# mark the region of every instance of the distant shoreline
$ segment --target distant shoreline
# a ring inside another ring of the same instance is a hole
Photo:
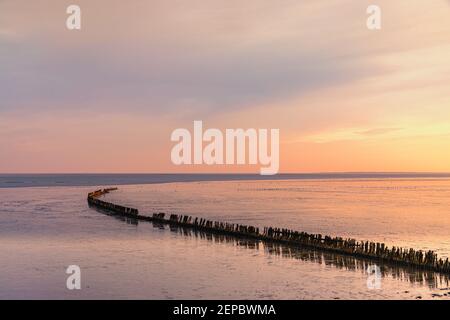
[[[257,174],[216,174],[202,173],[196,174],[183,173],[181,174],[164,174],[160,173],[146,174],[39,174],[0,174],[0,188],[43,187],[72,186],[95,186],[118,185],[153,184],[163,183],[186,182],[219,181],[249,181],[302,180],[322,180],[345,179],[428,179],[450,178],[450,173],[391,173],[387,172],[383,173],[356,173],[289,173],[279,174],[272,176],[264,176]]]

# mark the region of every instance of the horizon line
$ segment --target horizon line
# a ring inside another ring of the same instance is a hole
[[[92,175],[96,174],[101,175],[110,175],[114,174],[121,175],[141,175],[145,174],[148,175],[152,174],[157,175],[251,175],[264,176],[256,172],[231,172],[227,173],[221,172],[10,172],[12,173],[4,172],[0,172],[0,175]],[[435,175],[439,174],[444,175],[450,175],[450,172],[434,171],[322,171],[318,172],[282,172],[272,175],[267,176],[288,175],[309,175],[332,174],[418,174],[422,175],[426,174]]]

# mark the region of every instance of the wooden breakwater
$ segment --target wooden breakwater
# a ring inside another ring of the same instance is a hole
[[[402,248],[393,246],[390,248],[383,243],[364,241],[359,241],[350,238],[334,237],[318,234],[312,234],[283,228],[265,227],[261,230],[257,227],[225,222],[214,221],[185,215],[171,214],[167,220],[165,213],[155,213],[151,216],[140,215],[138,209],[126,207],[103,201],[98,198],[118,188],[106,188],[89,193],[87,198],[89,205],[111,212],[118,215],[139,220],[158,222],[158,223],[172,225],[236,237],[242,237],[295,246],[300,246],[368,259],[382,263],[390,263],[395,265],[412,267],[417,269],[430,270],[450,274],[450,264],[449,259],[438,258],[437,254],[431,250],[426,251]]]
[[[87,198],[89,205],[94,206],[101,209],[106,210],[119,215],[132,218],[137,218],[139,214],[138,209],[126,207],[101,200],[97,198],[112,191],[118,190],[115,188],[105,188],[107,189],[102,189],[89,193]]]
[[[329,267],[349,271],[360,272],[364,274],[368,274],[368,268],[374,265],[372,260],[371,260],[344,254],[313,249],[300,246],[287,245],[271,241],[267,241],[249,238],[237,237],[223,234],[201,231],[194,228],[187,228],[175,225],[169,225],[169,230],[180,236],[197,238],[217,244],[223,244],[225,243],[250,250],[257,250],[262,249],[268,255],[273,255],[280,256],[286,259],[293,259],[312,262]],[[395,265],[391,263],[382,265],[384,266],[379,271],[383,278],[390,277],[395,279],[425,286],[435,289],[446,290],[450,284],[450,274]],[[162,228],[165,226],[157,222],[151,222],[155,228]],[[450,295],[450,291],[442,295]]]

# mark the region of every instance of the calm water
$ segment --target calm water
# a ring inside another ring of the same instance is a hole
[[[220,237],[178,229],[172,230],[144,222],[125,221],[88,208],[85,195],[97,186],[0,188],[0,298],[78,298],[198,299],[226,298],[263,299],[417,299],[447,299],[450,295],[449,279],[434,273],[422,273],[382,266],[381,289],[368,289],[366,269],[369,262],[340,256]],[[276,181],[207,181],[125,185],[105,197],[110,201],[136,207],[144,214],[160,211],[189,214],[212,219],[263,226],[270,225],[326,234],[348,236],[421,249],[434,249],[443,257],[450,256],[450,180],[445,178],[360,179],[292,179]],[[82,290],[66,290],[66,267],[73,264],[80,265],[82,272]]]
[[[376,178],[381,179],[404,178],[450,178],[450,173],[304,173],[300,174],[280,174],[272,176],[262,176],[258,174],[0,174],[0,188],[27,187],[75,186],[123,185],[165,183],[177,182],[208,181],[231,181],[254,180],[263,181],[272,180],[337,179],[372,179]]]

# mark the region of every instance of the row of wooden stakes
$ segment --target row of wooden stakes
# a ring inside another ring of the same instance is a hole
[[[89,205],[90,205],[106,210],[122,215],[130,217],[138,217],[139,213],[138,209],[118,205],[98,199],[99,197],[112,191],[117,190],[117,188],[105,188],[107,189],[102,189],[89,193],[87,198]]]
[[[262,231],[257,227],[225,222],[215,221],[184,215],[171,214],[167,220],[164,213],[154,213],[151,217],[140,215],[137,209],[120,206],[97,199],[100,196],[118,188],[109,188],[89,193],[88,198],[89,204],[105,209],[124,216],[133,217],[137,219],[190,227],[195,229],[206,230],[211,232],[222,233],[240,237],[245,236],[262,240],[293,245],[310,247],[379,261],[392,263],[398,265],[404,265],[446,273],[450,273],[450,263],[448,258],[444,259],[438,257],[434,251],[426,251],[411,249],[406,249],[394,246],[390,248],[384,243],[364,241],[359,241],[349,238],[333,237],[326,235],[306,233],[282,228],[265,227]]]

